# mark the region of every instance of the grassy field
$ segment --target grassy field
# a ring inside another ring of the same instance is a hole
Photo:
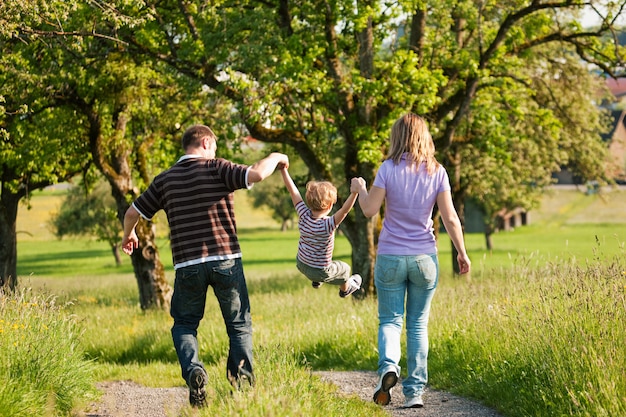
[[[494,251],[485,251],[483,235],[467,235],[467,245],[475,267],[471,277],[455,278],[450,273],[450,243],[444,236],[441,242],[442,276],[431,313],[430,385],[487,403],[506,416],[626,416],[626,352],[622,347],[626,336],[626,287],[624,193],[611,193],[610,197],[559,191],[531,216],[533,225],[494,235]],[[311,375],[312,370],[376,370],[376,300],[357,301],[340,299],[329,285],[314,291],[297,272],[293,263],[297,235],[293,230],[282,234],[266,213],[252,212],[239,195],[239,225],[252,303],[258,388],[232,399],[224,374],[227,339],[215,304],[209,299],[206,315],[199,330],[200,349],[210,377],[209,407],[198,415],[246,416],[385,416],[374,404],[334,395],[335,389]],[[55,241],[45,230],[47,212],[58,203],[58,196],[45,193],[34,197],[31,210],[19,213],[18,274],[22,284],[33,288],[35,300],[55,300],[54,307],[24,298],[16,300],[17,310],[5,299],[0,331],[13,336],[0,338],[0,348],[18,357],[32,357],[42,333],[42,313],[47,319],[49,343],[81,354],[86,364],[76,359],[71,368],[82,384],[89,380],[133,380],[149,386],[181,386],[182,382],[169,332],[171,321],[166,311],[140,311],[134,277],[128,259],[117,269],[106,245],[81,239]],[[89,398],[90,389],[49,397],[53,387],[24,385],[30,394],[20,395],[20,385],[0,387],[0,415],[63,415],[69,404],[60,400],[71,394],[77,408]],[[350,262],[350,251],[347,242],[339,236],[335,256]],[[50,368],[51,379],[68,373],[68,363],[43,363]],[[167,240],[159,241],[169,280],[173,275],[167,253]],[[0,376],[15,380],[10,363],[0,363]],[[16,381],[26,381],[42,367],[30,365],[31,372]],[[4,312],[23,312],[12,318]]]

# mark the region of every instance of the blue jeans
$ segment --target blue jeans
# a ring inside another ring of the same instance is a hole
[[[175,280],[170,312],[174,322],[171,332],[174,344],[181,367],[183,379],[187,382],[190,372],[196,367],[204,367],[199,358],[197,332],[200,321],[204,315],[208,286],[213,286],[213,291],[218,301],[228,334],[230,343],[227,365],[227,377],[231,382],[239,380],[240,368],[252,375],[252,329],[249,298],[241,258],[208,262],[176,269]]]
[[[403,379],[403,392],[406,398],[423,394],[428,377],[427,368],[428,344],[428,322],[431,302],[438,284],[439,268],[437,254],[410,256],[377,255],[375,269],[375,283],[377,291],[379,320],[378,343],[379,354],[378,371],[380,376],[393,369],[400,375],[401,337],[406,306],[407,356],[408,373],[407,378]]]

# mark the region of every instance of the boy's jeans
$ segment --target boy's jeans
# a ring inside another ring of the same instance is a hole
[[[220,307],[230,341],[230,345],[227,366],[227,377],[231,383],[239,377],[241,368],[252,376],[252,330],[249,299],[241,259],[212,261],[177,269],[176,274],[170,312],[175,322],[171,331],[174,344],[182,370],[182,376],[186,382],[190,373],[197,366],[203,367],[198,354],[197,328],[204,314],[208,285],[212,286]]]
[[[428,323],[431,301],[438,283],[439,267],[437,254],[411,256],[377,255],[375,269],[375,284],[377,289],[379,322],[378,341],[379,355],[378,371],[381,376],[392,369],[400,374],[399,362],[401,357],[401,336],[406,302],[407,352],[408,376],[403,381],[403,394],[408,398],[422,394],[427,383]]]

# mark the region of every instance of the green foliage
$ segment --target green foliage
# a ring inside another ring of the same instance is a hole
[[[27,291],[12,294],[0,294],[0,349],[3,353],[0,357],[0,377],[4,381],[0,389],[0,415],[19,417],[39,415],[69,416],[76,406],[84,406],[87,400],[94,398],[93,363],[85,360],[79,340],[82,334],[82,330],[75,318],[67,314],[66,306],[56,305],[55,298]]]
[[[51,218],[50,222],[54,230],[55,235],[60,239],[66,236],[92,236],[101,241],[106,242],[113,248],[117,248],[120,243],[122,228],[117,216],[115,201],[111,195],[110,187],[105,182],[100,182],[91,192],[80,186],[75,186],[69,189],[68,193],[63,202],[58,213]]]

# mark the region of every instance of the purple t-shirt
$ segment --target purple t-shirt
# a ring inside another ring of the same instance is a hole
[[[444,167],[440,165],[432,175],[428,175],[424,162],[416,169],[407,164],[406,154],[397,166],[392,160],[385,160],[380,167],[375,178],[373,185],[385,189],[385,215],[381,232],[378,243],[378,254],[393,255],[404,255],[433,254],[438,253],[433,229],[432,214],[438,193],[451,189],[448,175]]]

